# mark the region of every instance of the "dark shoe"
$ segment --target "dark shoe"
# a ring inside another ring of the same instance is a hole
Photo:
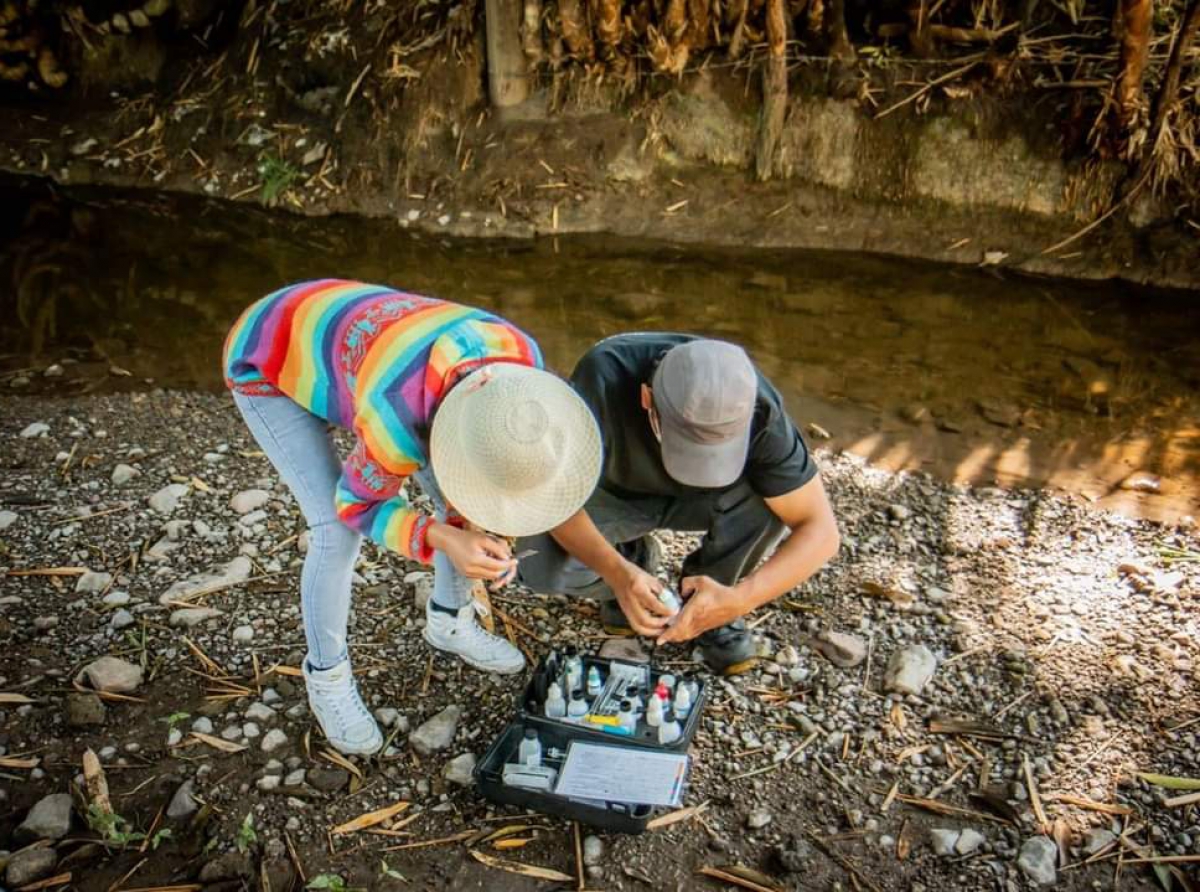
[[[616,549],[621,555],[647,572],[652,575],[657,575],[661,567],[663,558],[661,547],[656,539],[651,535],[647,534],[635,540],[616,544]]]
[[[635,633],[623,612],[618,601],[614,597],[600,601],[600,620],[604,632],[609,635],[619,637],[633,637]]]
[[[629,542],[617,544],[616,548],[626,559],[636,564],[648,573],[655,576],[662,565],[662,551],[657,541],[651,535],[647,535]],[[633,637],[635,633],[624,614],[618,602],[609,590],[609,597],[600,599],[600,620],[606,634],[621,637]]]
[[[728,676],[741,674],[750,670],[757,662],[758,657],[752,634],[747,629],[743,618],[727,625],[702,634],[696,640],[704,660],[710,670],[719,675]]]

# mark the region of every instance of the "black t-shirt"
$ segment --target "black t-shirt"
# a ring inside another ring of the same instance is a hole
[[[604,462],[599,486],[619,496],[681,496],[701,491],[676,481],[667,473],[661,458],[661,447],[650,425],[648,415],[641,405],[641,384],[651,385],[654,370],[662,356],[674,346],[697,338],[692,335],[669,333],[636,333],[610,337],[596,344],[577,364],[571,379],[576,390],[596,415],[604,442]],[[758,495],[768,498],[784,495],[806,484],[818,471],[796,426],[786,412],[779,392],[759,371],[757,400],[751,427],[751,443],[742,477]]]

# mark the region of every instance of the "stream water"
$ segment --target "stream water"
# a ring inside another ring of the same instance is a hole
[[[817,446],[849,449],[891,469],[922,469],[959,481],[1058,486],[1130,512],[1167,519],[1196,512],[1200,464],[1200,367],[1194,294],[1152,292],[1119,283],[1100,285],[1012,277],[999,272],[838,253],[705,250],[610,238],[550,239],[526,242],[455,241],[378,220],[298,218],[247,207],[152,193],[81,190],[64,193],[37,181],[0,179],[0,388],[47,398],[134,387],[219,388],[219,349],[230,322],[254,298],[293,280],[327,276],[358,278],[494,309],[535,334],[553,367],[564,373],[593,341],[622,330],[667,329],[700,332],[741,342],[787,396],[792,413]],[[1159,477],[1157,493],[1133,489],[1130,474]],[[51,363],[63,363],[63,376],[43,376]]]

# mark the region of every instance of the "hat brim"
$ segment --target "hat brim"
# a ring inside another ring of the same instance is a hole
[[[724,488],[736,482],[743,474],[749,450],[750,438],[750,425],[743,434],[718,443],[700,443],[688,437],[660,417],[662,457],[665,468],[672,478],[686,486],[710,489]]]
[[[592,411],[567,383],[546,372],[514,364],[500,363],[485,367],[493,374],[523,374],[532,372],[547,375],[547,413],[573,434],[568,438],[557,466],[540,485],[514,491],[482,471],[471,459],[463,441],[472,427],[466,422],[471,411],[467,376],[443,399],[436,412],[430,438],[430,458],[439,488],[450,504],[472,524],[491,533],[511,537],[535,535],[557,527],[581,509],[594,490],[600,475],[602,447],[599,429]]]

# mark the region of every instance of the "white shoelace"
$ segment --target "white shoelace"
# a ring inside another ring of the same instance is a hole
[[[347,718],[346,708],[350,707],[358,720],[371,718],[352,679],[351,680],[319,684],[317,689],[328,697],[327,703],[328,708],[332,709],[334,716],[343,727],[348,727],[351,723]]]

